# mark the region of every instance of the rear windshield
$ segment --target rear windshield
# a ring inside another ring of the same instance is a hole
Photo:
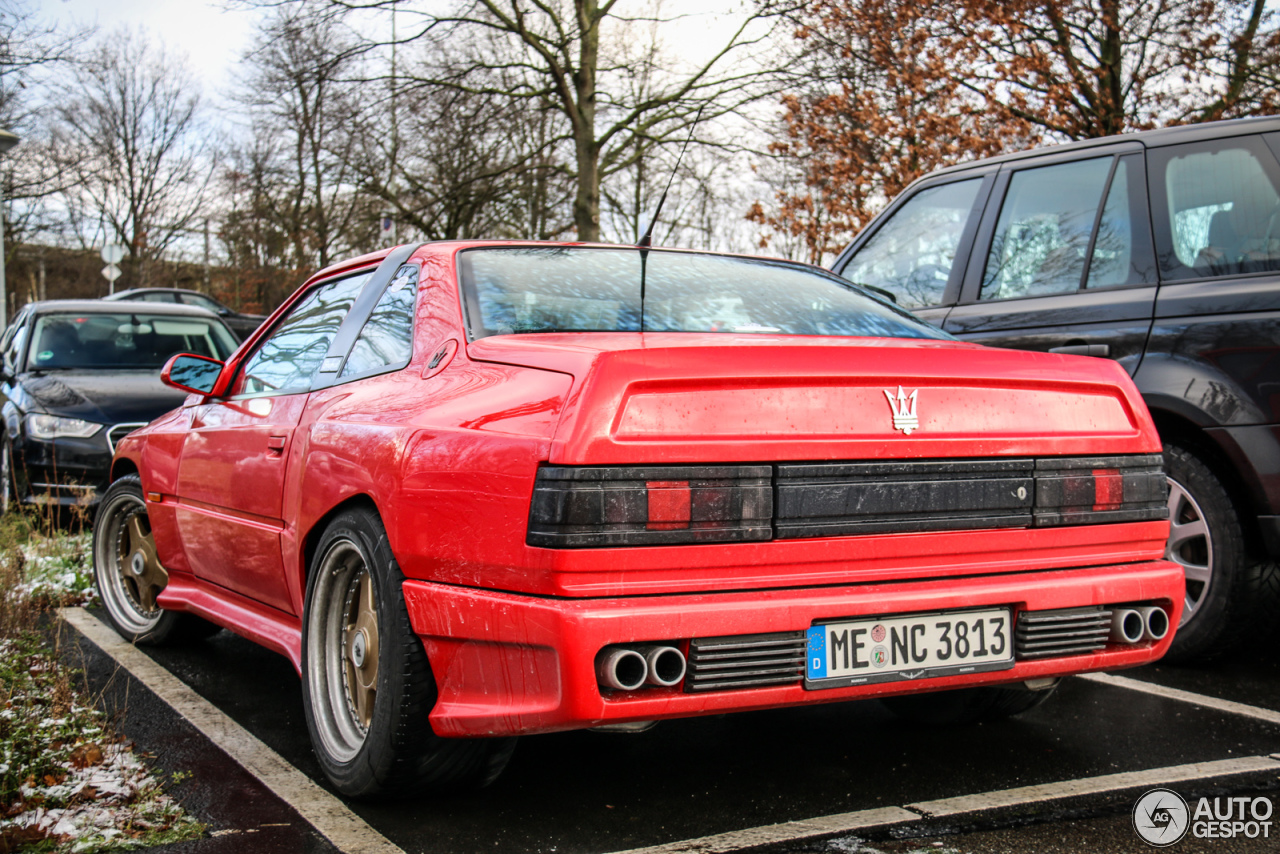
[[[466,250],[459,254],[459,269],[471,338],[514,333],[600,331],[642,331],[641,291],[644,287],[643,332],[712,332],[796,335],[946,338],[950,336],[831,274],[801,265],[757,259],[631,248],[513,247]]]
[[[159,370],[171,355],[178,353],[192,353],[224,360],[236,349],[235,341],[220,321],[191,316],[151,315],[144,311],[106,314],[94,313],[43,314],[36,319],[27,364],[27,370],[147,368]]]

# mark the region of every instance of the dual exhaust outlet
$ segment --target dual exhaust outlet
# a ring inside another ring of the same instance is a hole
[[[596,658],[596,671],[598,683],[602,688],[630,691],[636,690],[647,685],[655,687],[672,687],[679,684],[686,675],[686,657],[677,647],[666,645],[606,646]]]
[[[1132,608],[1118,608],[1113,611],[1109,638],[1111,642],[1134,644],[1144,641],[1158,641],[1166,637],[1170,629],[1170,621],[1168,615],[1162,608],[1154,606],[1140,606]]]

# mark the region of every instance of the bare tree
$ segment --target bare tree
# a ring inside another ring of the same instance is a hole
[[[631,0],[625,13],[616,0],[453,0],[446,11],[425,11],[398,0],[313,0],[327,5],[333,14],[377,10],[398,12],[403,21],[399,43],[432,42],[439,46],[463,43],[472,47],[467,64],[449,63],[414,77],[414,83],[507,100],[524,112],[545,111],[558,118],[553,143],[563,144],[569,152],[566,170],[573,183],[572,223],[580,240],[599,240],[601,184],[612,175],[629,168],[655,148],[680,142],[700,107],[707,106],[704,119],[710,122],[759,98],[764,75],[752,52],[769,38],[776,20],[770,3],[752,3],[720,41],[696,60],[677,62],[668,56],[643,98],[635,99],[625,83],[644,53],[621,49],[636,39],[645,39],[650,24],[665,28],[689,24],[689,15],[665,15],[656,0]],[[243,0],[255,5],[279,5],[288,0]],[[386,43],[385,39],[369,39],[369,48]]]
[[[546,113],[523,110],[511,102],[461,90],[429,85],[411,84],[362,110],[359,127],[360,150],[356,162],[364,188],[398,223],[425,239],[551,237],[569,227],[557,213],[566,209],[567,172]]]
[[[143,31],[119,31],[102,41],[76,69],[56,104],[53,143],[57,163],[74,182],[61,193],[81,244],[90,245],[102,239],[119,241],[129,249],[132,284],[149,284],[154,262],[179,240],[191,233],[201,214],[213,166],[213,144],[201,120],[199,91],[182,61],[151,45]]]
[[[51,231],[59,218],[47,205],[47,200],[66,185],[66,177],[54,164],[51,155],[48,114],[37,95],[49,75],[67,63],[91,33],[82,29],[67,30],[43,20],[31,6],[19,0],[0,0],[0,128],[16,133],[22,140],[22,145],[0,163],[3,192],[6,255],[11,258],[21,245],[37,233]]]
[[[349,35],[338,20],[291,6],[275,10],[263,23],[255,44],[246,58],[249,71],[238,100],[249,108],[256,157],[265,160],[260,167],[276,172],[272,205],[267,211],[287,237],[292,250],[288,265],[300,269],[323,267],[358,244],[351,233],[358,217],[368,218],[367,204],[359,197],[353,165],[357,136],[358,94],[349,80],[357,74],[358,54]]]

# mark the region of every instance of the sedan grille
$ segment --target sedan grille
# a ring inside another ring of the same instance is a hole
[[[804,672],[806,649],[806,633],[802,631],[694,639],[690,643],[685,684],[685,692],[699,692],[798,683]]]
[[[142,422],[136,423],[122,423],[112,426],[107,433],[107,440],[111,453],[114,454],[116,447],[120,440],[132,432],[146,425]]]
[[[1038,611],[1023,611],[1018,615],[1015,633],[1015,654],[1018,659],[1035,659],[1092,653],[1103,648],[1110,632],[1112,611],[1099,607]]]

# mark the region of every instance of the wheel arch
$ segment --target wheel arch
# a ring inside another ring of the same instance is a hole
[[[1198,424],[1183,415],[1151,404],[1150,412],[1162,442],[1176,444],[1199,456],[1220,480],[1229,495],[1246,534],[1248,551],[1261,555],[1265,550],[1257,520],[1258,511],[1255,496],[1261,485],[1249,483],[1229,455],[1215,439]]]
[[[364,508],[372,511],[386,528],[385,517],[374,498],[366,493],[359,493],[345,498],[316,519],[304,534],[299,552],[300,565],[297,569],[300,590],[306,591],[308,574],[320,540],[331,521],[345,511],[355,508]]]
[[[131,475],[140,475],[140,470],[136,462],[131,459],[126,457],[115,459],[111,465],[109,480],[112,483],[124,477]]]

